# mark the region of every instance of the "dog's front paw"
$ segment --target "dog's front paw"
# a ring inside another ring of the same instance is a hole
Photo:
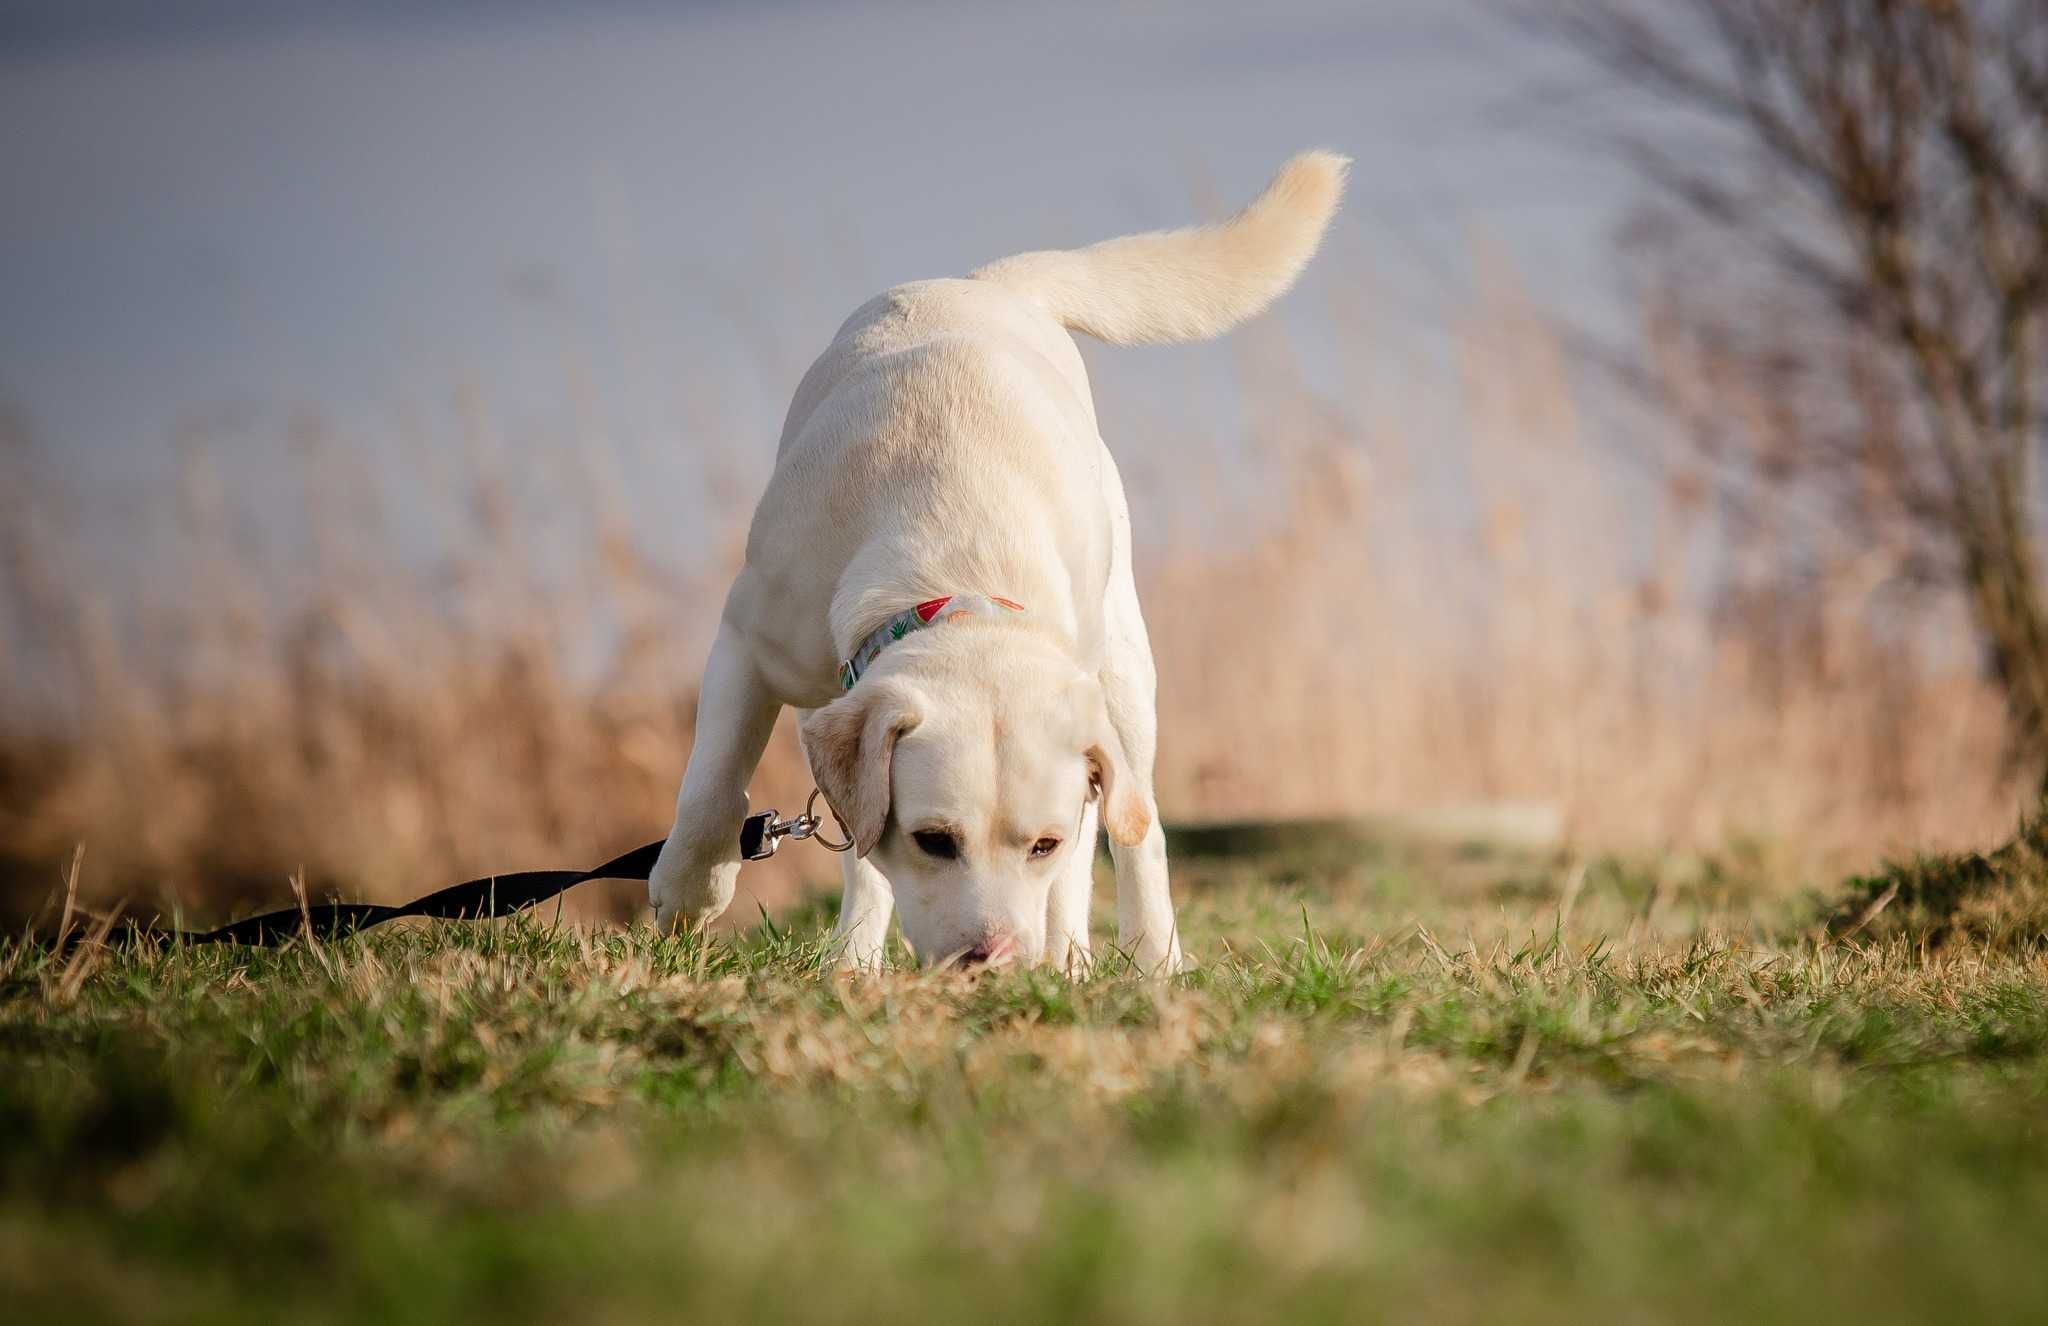
[[[854,974],[873,974],[886,969],[887,961],[883,944],[858,934],[846,936],[835,936],[828,944],[825,955],[825,967],[832,972]]]
[[[1132,965],[1140,975],[1152,978],[1167,978],[1179,975],[1192,969],[1192,965],[1184,957],[1177,934],[1170,932],[1165,943],[1151,942],[1142,937],[1130,950]]]
[[[696,929],[710,923],[725,911],[735,894],[739,861],[703,863],[690,861],[685,854],[665,848],[649,877],[649,895],[658,928],[667,931],[679,928]]]

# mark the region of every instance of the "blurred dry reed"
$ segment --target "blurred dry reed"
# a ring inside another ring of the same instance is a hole
[[[1503,800],[1555,806],[1577,846],[1650,850],[1768,839],[1811,861],[1869,862],[1888,850],[1986,843],[2011,826],[2018,794],[2001,757],[2001,703],[1969,658],[1944,648],[1944,604],[1925,604],[1904,622],[1877,600],[1883,577],[1870,549],[1790,548],[1791,535],[1729,520],[1702,476],[1644,446],[1621,460],[1595,449],[1565,353],[1504,273],[1492,271],[1455,336],[1463,383],[1448,411],[1422,412],[1371,371],[1382,338],[1339,297],[1340,348],[1354,385],[1339,399],[1311,389],[1278,321],[1244,332],[1231,349],[1251,431],[1228,448],[1190,437],[1128,459],[1162,689],[1161,799],[1169,819],[1385,811]],[[61,893],[62,869],[83,842],[87,900],[120,895],[210,916],[279,900],[300,867],[317,893],[392,898],[475,872],[582,863],[662,834],[688,742],[696,671],[772,444],[693,441],[732,514],[700,565],[673,571],[648,553],[618,495],[619,464],[592,427],[552,455],[511,458],[474,392],[455,407],[453,446],[413,446],[418,471],[397,478],[444,528],[434,556],[410,548],[383,476],[311,418],[292,426],[302,491],[292,524],[309,551],[286,575],[200,436],[183,447],[179,547],[150,550],[160,586],[137,599],[91,572],[94,530],[76,526],[25,436],[0,446],[0,635],[9,687],[0,704],[0,908],[21,916]],[[786,723],[754,788],[756,804],[794,805],[809,786]],[[743,886],[770,904],[832,864],[803,858],[749,871]],[[640,889],[624,883],[570,905],[582,916],[632,915]]]

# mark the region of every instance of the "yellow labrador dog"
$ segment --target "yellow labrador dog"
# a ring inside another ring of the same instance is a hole
[[[1128,509],[1115,462],[1101,438],[1074,330],[1121,345],[1213,338],[1285,293],[1316,249],[1341,196],[1348,159],[1311,151],[1291,159],[1254,203],[1222,225],[1121,237],[1080,250],[1022,253],[959,278],[902,284],[858,309],[799,385],[704,674],[694,739],[672,829],[650,879],[651,901],[662,924],[700,924],[718,916],[734,897],[747,786],[783,705],[799,709],[801,742],[817,783],[852,835],[834,944],[841,966],[878,964],[892,912],[920,960],[1085,965],[1097,819],[1113,845],[1120,945],[1145,971],[1178,971],[1181,957],[1152,785],[1156,725],[1154,665],[1133,579]]]

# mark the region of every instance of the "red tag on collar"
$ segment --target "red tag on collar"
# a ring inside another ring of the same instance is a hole
[[[951,601],[953,596],[946,596],[918,603],[913,609],[921,622],[928,623]]]

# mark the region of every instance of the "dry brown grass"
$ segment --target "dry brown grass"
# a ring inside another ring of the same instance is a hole
[[[1728,522],[1698,474],[1632,447],[1630,469],[1595,448],[1564,353],[1507,280],[1494,278],[1461,333],[1463,397],[1433,420],[1381,384],[1328,400],[1307,387],[1277,323],[1246,333],[1235,350],[1261,483],[1189,442],[1170,467],[1139,458],[1140,558],[1162,678],[1161,797],[1169,818],[1413,809],[1502,798],[1554,806],[1580,845],[1707,848],[1760,836],[1802,861],[1867,862],[1890,850],[1990,844],[2014,822],[2015,786],[1999,762],[2001,707],[1952,641],[1945,607],[1924,600],[1907,620],[1881,601],[1882,562]],[[0,855],[9,910],[39,906],[82,841],[87,898],[175,899],[207,913],[279,897],[299,866],[316,889],[390,898],[464,873],[591,860],[662,833],[689,738],[694,677],[744,518],[712,540],[721,551],[683,573],[655,565],[616,494],[620,465],[590,434],[558,455],[509,459],[479,402],[458,407],[456,460],[422,447],[416,473],[366,474],[345,440],[299,428],[304,560],[284,564],[249,528],[247,506],[200,438],[186,449],[181,546],[151,551],[162,592],[104,583],[85,569],[102,530],[73,526],[26,443],[4,449],[0,639],[8,658],[0,759]],[[765,442],[704,449],[704,474],[743,514],[768,461]],[[756,784],[756,801],[791,806],[809,786],[786,729]],[[443,525],[444,556],[410,552],[389,495],[402,487]],[[631,885],[572,906],[615,917],[637,905]],[[746,881],[765,902],[787,897],[792,877],[755,869]],[[1365,384],[1377,351],[1367,331],[1342,345]]]
[[[1248,552],[1204,556],[1202,535],[1185,531],[1149,569],[1151,599],[1175,605],[1155,621],[1165,711],[1164,801],[1195,814],[1297,814],[1505,799],[1555,805],[1578,841],[1622,848],[1715,847],[1738,837],[1775,840],[1801,862],[1865,860],[1878,851],[1995,841],[2010,830],[2020,801],[2003,757],[2003,708],[1972,664],[1957,606],[1932,595],[1899,606],[1883,550],[1835,548],[1806,530],[1762,529],[1716,500],[1701,469],[1647,443],[1625,457],[1595,455],[1560,347],[1510,282],[1499,282],[1472,311],[1461,343],[1466,365],[1462,429],[1431,431],[1362,402],[1316,401],[1296,390],[1258,400],[1265,454],[1289,486],[1283,512]],[[1456,448],[1479,530],[1462,538],[1421,524],[1423,447]]]

